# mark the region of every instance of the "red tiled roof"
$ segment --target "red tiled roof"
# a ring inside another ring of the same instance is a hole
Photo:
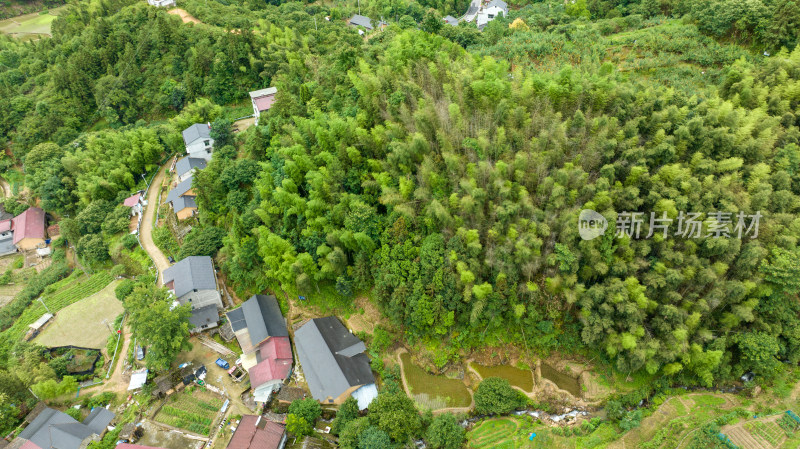
[[[292,358],[290,344],[288,337],[272,337],[259,346],[262,361],[249,370],[251,385],[255,388],[270,381],[284,379],[288,376],[292,363]]]
[[[124,200],[123,205],[127,207],[132,207],[136,205],[139,201],[140,198],[142,194],[141,193],[137,193],[133,195]]]
[[[277,449],[281,443],[285,430],[283,425],[266,419],[262,417],[251,415],[244,415],[226,449]]]
[[[263,111],[269,110],[275,101],[275,94],[271,94],[253,99],[256,106],[260,112]]]
[[[29,440],[27,440],[21,447],[20,445],[20,449],[43,449],[31,441]]]
[[[14,229],[13,243],[16,244],[24,238],[45,238],[45,214],[43,210],[37,207],[31,207],[13,219],[13,231]]]
[[[0,221],[0,233],[6,232],[12,229],[12,219],[8,219],[6,220]]]

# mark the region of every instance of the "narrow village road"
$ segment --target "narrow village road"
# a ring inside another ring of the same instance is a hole
[[[162,166],[150,185],[147,196],[147,205],[145,209],[140,229],[140,241],[142,246],[154,262],[158,271],[158,286],[163,285],[163,271],[170,266],[168,260],[154,242],[152,236],[154,217],[160,201],[159,194],[164,177],[170,163],[169,162],[164,166]]]
[[[125,366],[125,360],[127,357],[132,338],[132,334],[129,328],[125,327],[123,330],[124,341],[117,353],[117,358],[114,372],[105,383],[103,390],[108,391],[113,391],[119,393],[126,393],[129,381],[123,381],[123,373]]]

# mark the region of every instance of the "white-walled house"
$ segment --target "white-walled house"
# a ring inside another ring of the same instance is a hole
[[[502,0],[493,0],[482,8],[478,14],[476,23],[477,27],[481,30],[493,19],[500,16],[506,17],[508,14],[508,8],[507,3]]]
[[[159,7],[174,7],[177,5],[176,4],[175,0],[147,0],[148,4],[152,6]]]
[[[202,158],[208,161],[211,157],[214,140],[210,136],[210,124],[204,123],[202,124],[195,124],[185,129],[182,133],[187,154],[191,157],[196,158]]]
[[[249,92],[254,112],[255,119],[255,125],[258,125],[261,113],[269,110],[275,102],[275,96],[278,88],[272,87],[267,88],[255,91]]]
[[[164,286],[169,289],[181,305],[191,304],[192,310],[190,321],[193,333],[218,326],[219,317],[218,311],[224,308],[217,283],[212,260],[207,256],[190,256],[165,269],[163,273]]]

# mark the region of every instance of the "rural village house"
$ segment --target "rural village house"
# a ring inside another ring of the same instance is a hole
[[[505,18],[508,14],[508,4],[502,0],[493,0],[484,6],[478,14],[476,24],[479,30],[481,30],[493,19],[501,15]]]
[[[210,124],[205,123],[203,124],[194,124],[182,131],[183,138],[187,154],[191,157],[198,158],[202,158],[206,160],[210,160],[214,141],[210,136]]]
[[[147,0],[149,5],[157,7],[174,7],[177,5],[176,4],[175,0]]]
[[[183,220],[192,216],[197,213],[197,205],[195,200],[196,196],[195,192],[192,187],[193,178],[189,177],[176,185],[169,193],[167,196],[166,202],[170,204],[178,219],[179,220]]]
[[[106,431],[109,424],[113,419],[115,415],[106,408],[96,407],[82,423],[62,412],[51,408],[44,408],[36,417],[18,436],[8,448],[21,449],[83,449],[92,441],[99,441]]]
[[[131,216],[137,216],[142,214],[144,207],[147,203],[143,195],[143,191],[139,191],[124,200],[123,206],[131,208]]]
[[[207,165],[207,159],[201,158],[186,156],[176,162],[175,169],[178,177],[181,182],[193,176],[196,171],[204,169]]]
[[[244,415],[236,429],[226,449],[283,449],[287,441],[287,437],[284,425],[270,420],[261,416],[249,415]]]
[[[354,397],[358,402],[359,409],[365,410],[378,393],[364,343],[350,332],[335,316],[311,319],[295,332],[295,343],[301,367],[313,397],[323,404],[340,404],[350,396]]]
[[[223,306],[211,258],[207,256],[190,256],[167,268],[163,273],[164,285],[174,294],[176,301],[182,305],[191,304],[193,316],[189,319],[192,326],[192,332],[197,332],[218,326],[219,311]]]
[[[272,87],[267,88],[255,91],[249,92],[254,111],[255,121],[255,125],[258,125],[261,113],[269,110],[275,102],[275,96],[278,88]]]
[[[288,330],[275,296],[254,295],[240,307],[227,313],[227,317],[243,351],[242,365],[249,373],[255,401],[260,402],[268,402],[273,391],[279,388],[283,381],[289,375],[293,361]]]
[[[17,250],[22,251],[33,250],[40,246],[45,244],[46,233],[45,226],[46,218],[45,213],[41,208],[35,207],[30,207],[16,217],[0,221],[0,254],[8,254]]]

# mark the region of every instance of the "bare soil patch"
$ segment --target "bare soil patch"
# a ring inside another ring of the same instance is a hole
[[[350,315],[346,322],[347,327],[354,332],[365,332],[371,335],[374,331],[376,326],[381,323],[383,319],[377,306],[366,296],[361,296],[356,299],[355,306],[357,312]]]
[[[175,8],[168,11],[166,11],[170,14],[177,15],[181,18],[184,23],[202,23],[201,21],[190,14],[186,10],[179,8]]]

